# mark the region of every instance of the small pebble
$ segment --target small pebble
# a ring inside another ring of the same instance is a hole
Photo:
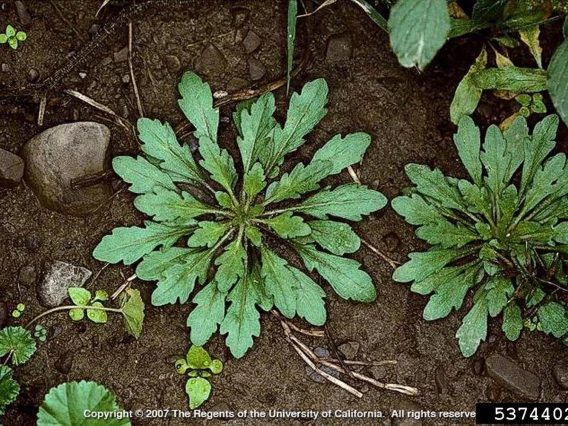
[[[122,77],[122,83],[127,84],[131,83],[130,82],[130,75],[127,74]]]
[[[74,353],[70,351],[64,353],[55,361],[54,366],[60,373],[65,374],[69,374],[72,370],[74,358]]]
[[[27,265],[20,269],[19,276],[19,280],[21,283],[29,285],[34,283],[36,281],[37,277],[37,273],[35,267],[32,265]]]
[[[250,58],[248,62],[249,68],[249,73],[252,80],[255,81],[262,79],[265,75],[267,71],[265,67],[259,60],[254,58]]]
[[[19,0],[15,2],[16,10],[20,21],[23,26],[26,27],[31,24],[32,20],[32,19],[23,2]]]
[[[351,360],[355,359],[359,350],[360,345],[358,342],[354,341],[351,341],[344,343],[339,346],[338,349],[345,357],[346,359]]]
[[[385,366],[373,366],[370,368],[371,374],[375,379],[380,380],[384,379],[385,378],[387,374],[387,370]]]
[[[239,28],[243,26],[247,19],[249,15],[250,11],[249,9],[241,7],[237,7],[237,8],[232,9],[232,16],[233,14],[232,22],[232,26],[235,28]]]
[[[3,63],[2,62],[1,69],[3,73],[9,73],[11,72],[11,68],[9,64]]]
[[[32,68],[28,71],[27,78],[30,83],[34,83],[38,81],[40,76],[38,69]]]
[[[100,31],[101,27],[100,25],[95,23],[96,24],[92,24],[88,31],[88,33],[91,38],[91,39]]]
[[[249,31],[243,41],[243,45],[247,54],[249,54],[253,52],[259,48],[262,42],[261,38],[255,33],[253,31]]]
[[[118,63],[120,62],[124,62],[128,60],[128,46],[125,46],[125,47],[118,51],[114,53],[113,58],[114,56],[114,62]]]

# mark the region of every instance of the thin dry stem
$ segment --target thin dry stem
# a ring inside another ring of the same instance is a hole
[[[135,76],[133,66],[133,26],[132,22],[129,22],[128,27],[129,40],[128,45],[128,61],[131,81],[132,83],[133,89],[136,99],[137,106],[140,118],[145,116],[139,93],[138,87]]]

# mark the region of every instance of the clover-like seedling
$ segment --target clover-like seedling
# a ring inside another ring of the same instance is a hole
[[[220,374],[223,368],[223,364],[221,360],[217,359],[212,359],[208,352],[201,347],[192,345],[189,350],[185,359],[178,359],[175,363],[175,367],[178,374],[185,375],[189,377],[186,383],[186,392],[189,398],[189,408],[194,409],[200,406],[209,398],[211,391],[211,384],[207,379],[213,374]]]
[[[260,334],[259,308],[265,311],[275,308],[288,318],[299,316],[318,327],[326,322],[325,291],[299,265],[302,260],[308,272],[317,271],[342,298],[371,303],[376,297],[376,290],[370,276],[360,269],[360,263],[345,256],[360,249],[360,239],[346,221],[361,221],[362,217],[385,207],[386,199],[381,193],[354,183],[320,189],[322,180],[360,161],[371,142],[370,136],[363,133],[335,136],[315,153],[307,164],[297,163],[292,167],[284,165],[284,157],[302,146],[307,135],[326,114],[327,85],[322,78],[306,84],[301,93],[292,95],[285,124],[281,125],[274,119],[275,101],[273,93],[266,93],[257,99],[239,104],[233,117],[238,135],[234,152],[240,152],[241,162],[236,164],[229,152],[218,145],[219,110],[214,107],[211,89],[195,73],[185,73],[179,86],[182,97],[178,104],[195,128],[200,159],[194,158],[188,145],[180,144],[172,127],[157,120],[142,118],[137,122],[143,155],[136,158],[119,156],[113,160],[114,171],[132,186],[128,189],[137,195],[134,204],[138,210],[152,217],[143,227],[119,227],[103,238],[92,255],[103,262],[131,264],[143,258],[136,269],[137,278],[159,282],[151,297],[155,306],[188,302],[197,283],[203,286],[192,298],[196,305],[188,317],[191,343],[202,347],[217,329],[227,335],[226,342],[235,358],[242,357],[253,344],[253,337]]]
[[[24,312],[26,307],[25,304],[21,303],[18,303],[16,307],[17,308],[13,310],[11,314],[13,318],[19,318]]]
[[[47,339],[47,330],[43,325],[39,324],[37,324],[34,331],[34,337],[40,341],[44,343]]]
[[[527,119],[532,113],[546,113],[547,111],[546,107],[543,101],[543,95],[540,93],[536,93],[531,96],[530,94],[521,94],[515,97],[515,99],[521,106],[518,113]]]
[[[406,174],[415,185],[410,195],[396,198],[392,201],[393,208],[411,224],[419,227],[415,234],[432,246],[429,251],[409,254],[410,260],[395,271],[393,279],[399,282],[413,282],[411,290],[423,295],[432,294],[423,314],[426,320],[440,319],[461,308],[468,293],[472,294],[472,305],[456,334],[462,354],[472,356],[487,335],[489,317],[503,316],[502,328],[507,338],[513,341],[519,338],[526,317],[536,316],[543,332],[565,340],[568,336],[568,316],[562,290],[568,291],[566,256],[568,249],[568,165],[564,152],[548,157],[556,145],[555,138],[559,120],[555,114],[538,122],[531,136],[525,118],[519,116],[504,133],[496,126],[490,126],[481,145],[480,130],[468,115],[460,119],[458,131],[454,138],[460,158],[471,179],[448,178],[439,170],[416,164],[406,165]]]
[[[8,43],[9,46],[14,50],[18,48],[19,42],[25,41],[27,38],[27,34],[23,31],[16,31],[14,27],[10,25],[7,25],[6,29],[4,34],[0,34],[0,44]]]

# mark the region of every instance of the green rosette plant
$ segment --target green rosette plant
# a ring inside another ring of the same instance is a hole
[[[467,357],[473,355],[487,335],[488,318],[502,315],[502,329],[509,340],[518,340],[525,319],[536,317],[543,331],[558,338],[566,338],[568,333],[565,292],[568,288],[564,261],[568,252],[568,165],[563,152],[549,157],[556,144],[555,139],[559,121],[557,115],[550,115],[536,125],[531,136],[525,119],[519,116],[504,133],[495,125],[490,126],[481,145],[480,131],[469,116],[462,117],[454,140],[461,160],[471,179],[458,179],[446,176],[439,170],[416,164],[406,165],[406,174],[415,185],[408,194],[392,200],[392,206],[409,223],[418,227],[415,234],[432,246],[428,251],[411,253],[410,260],[394,272],[393,279],[398,282],[412,282],[411,291],[423,295],[431,295],[423,313],[425,320],[437,320],[462,307],[468,293],[473,299],[465,303],[469,310],[456,334],[461,351]]]
[[[329,217],[353,222],[384,207],[387,199],[378,192],[357,184],[344,184],[334,188],[320,188],[321,181],[360,161],[371,140],[364,132],[334,137],[316,152],[308,164],[299,163],[282,174],[283,158],[304,145],[306,136],[326,114],[327,86],[322,78],[305,85],[301,93],[291,95],[286,122],[282,126],[273,117],[275,110],[274,96],[269,92],[255,100],[239,103],[233,116],[238,135],[237,146],[241,162],[236,164],[229,152],[218,145],[219,110],[215,108],[210,87],[195,74],[187,72],[179,85],[181,109],[195,129],[200,159],[194,158],[188,145],[179,144],[171,125],[143,117],[137,122],[143,155],[136,158],[123,156],[113,159],[113,169],[130,185],[129,190],[137,195],[133,203],[138,210],[153,218],[142,227],[120,227],[104,237],[92,254],[99,261],[129,265],[142,260],[136,267],[136,275],[143,280],[159,282],[150,299],[155,306],[188,302],[191,295],[194,306],[187,320],[191,342],[202,347],[217,330],[226,335],[226,343],[235,357],[242,357],[253,344],[253,337],[260,334],[259,308],[265,311],[275,308],[288,319],[298,315],[314,325],[322,325],[326,321],[325,292],[310,276],[296,266],[301,258],[308,272],[316,270],[342,298],[371,303],[377,296],[371,277],[361,269],[359,262],[342,256],[359,250],[361,240],[347,223]],[[203,287],[192,296],[197,283]],[[295,252],[298,256],[287,259],[283,257]]]

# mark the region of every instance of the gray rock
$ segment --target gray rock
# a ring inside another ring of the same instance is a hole
[[[342,344],[338,347],[338,350],[344,355],[346,359],[351,360],[355,359],[359,350],[360,345],[358,342],[354,341],[349,341]]]
[[[565,390],[568,390],[568,358],[558,361],[553,368],[553,375],[555,379],[559,386]]]
[[[231,92],[246,88],[251,84],[245,79],[237,77],[233,77],[227,84],[227,90]]]
[[[314,350],[315,355],[321,358],[326,358],[330,357],[330,353],[328,349],[323,347],[316,347]]]
[[[20,21],[23,26],[26,27],[30,25],[32,21],[32,19],[23,2],[19,0],[15,2],[16,10]]]
[[[21,181],[24,174],[24,162],[20,157],[6,150],[0,149],[0,187],[8,188],[17,186]]]
[[[232,25],[234,28],[238,28],[242,27],[248,18],[250,11],[249,9],[241,7],[237,7],[232,9]]]
[[[393,407],[393,410],[403,415],[399,417],[391,417],[392,423],[391,421],[392,426],[416,426],[424,424],[421,419],[415,419],[412,415],[408,415],[410,411],[414,412],[424,410],[421,406],[413,402],[404,400],[399,403]]]
[[[201,53],[200,57],[197,59],[195,67],[198,73],[200,73],[211,76],[220,74],[224,72],[228,65],[228,63],[226,59],[217,47],[213,44],[209,44]]]
[[[110,190],[107,184],[99,184],[87,187],[72,189],[71,182],[76,179],[102,172],[107,168],[108,164],[107,152],[110,139],[110,130],[102,124],[91,122],[76,122],[61,125],[48,129],[27,142],[23,150],[23,155],[26,165],[25,180],[45,207],[63,213],[75,216],[83,216],[88,214],[106,200],[110,195]]]
[[[305,368],[307,373],[311,380],[312,380],[317,383],[326,383],[327,379],[322,376],[310,367],[306,366]],[[340,374],[336,371],[328,367],[324,366],[320,366],[319,368],[326,373],[327,373],[334,377],[339,378]]]
[[[498,354],[494,354],[486,359],[486,366],[487,374],[497,382],[501,386],[529,400],[537,400],[540,394],[541,380],[535,374],[526,370],[504,357]]]
[[[128,60],[128,46],[126,46],[120,50],[116,52],[114,52],[113,57],[115,63],[117,63],[124,62]]]
[[[68,289],[71,287],[81,287],[93,273],[86,268],[59,261],[54,261],[50,266],[39,288],[39,295],[43,304],[49,307],[55,307],[61,304],[68,296]]]
[[[434,373],[435,377],[435,382],[438,393],[443,394],[447,393],[449,384],[448,378],[445,370],[443,366],[444,365],[438,365],[436,368]]]
[[[19,281],[24,284],[30,285],[34,283],[36,283],[35,282],[37,278],[37,273],[35,267],[32,265],[27,265],[20,269],[19,276]]]
[[[262,42],[261,38],[255,33],[251,30],[247,34],[243,41],[243,45],[247,54],[249,54],[253,52],[259,48]]]
[[[54,366],[60,373],[65,374],[69,374],[72,370],[74,358],[74,354],[71,350],[64,353],[55,361]]]
[[[383,380],[387,375],[387,370],[385,366],[372,366],[370,369],[371,375],[377,380]]]
[[[250,58],[248,62],[249,68],[249,73],[252,80],[255,81],[262,79],[265,75],[266,73],[266,69],[264,65],[258,59],[254,58]]]
[[[27,76],[27,80],[31,83],[35,83],[39,80],[40,76],[40,74],[38,70],[34,68],[31,68],[28,72]]]
[[[169,72],[172,74],[177,74],[181,69],[181,63],[178,57],[174,55],[169,55],[165,56],[165,62]]]
[[[1,66],[1,71],[4,73],[10,73],[12,70],[9,64],[5,63],[2,63]]]
[[[327,45],[326,54],[326,59],[327,61],[336,63],[337,62],[347,61],[351,59],[352,55],[352,35],[349,33],[342,33],[338,34],[335,34],[329,37]]]
[[[8,320],[9,315],[8,308],[6,302],[2,301],[0,303],[0,329],[4,327],[6,324]]]

